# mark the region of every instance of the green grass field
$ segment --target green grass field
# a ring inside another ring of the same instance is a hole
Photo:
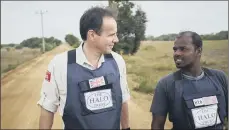
[[[173,52],[172,48],[173,46],[173,42],[162,41],[158,41],[152,42],[146,41],[141,43],[141,47],[137,54],[133,56],[129,56],[125,55],[123,56],[126,62],[127,68],[128,79],[128,83],[131,93],[132,97],[140,104],[145,107],[149,109],[149,104],[151,103],[153,91],[159,79],[166,75],[175,71],[176,69],[173,59]],[[204,41],[201,62],[203,66],[223,70],[228,75],[228,40],[223,40],[221,41]],[[144,101],[148,101],[147,103]]]
[[[1,74],[2,74],[17,67],[18,65],[34,58],[40,55],[41,55],[40,49],[35,49],[25,48],[25,47],[21,49],[16,49],[12,47],[13,48],[1,48]]]

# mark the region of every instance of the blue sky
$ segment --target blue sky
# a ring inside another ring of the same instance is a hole
[[[108,1],[1,1],[1,44],[12,43],[19,43],[28,38],[33,37],[41,37],[41,20],[40,15],[34,13],[37,11],[41,10],[45,10],[49,11],[44,15],[44,33],[45,37],[53,36],[63,41],[66,34],[70,33],[80,38],[79,29],[79,20],[84,11],[92,6],[99,5],[108,5]],[[145,12],[146,12],[148,20],[146,31],[146,35],[150,35],[157,36],[164,34],[173,33],[177,33],[183,30],[190,30],[195,31],[200,34],[213,33],[218,32],[222,30],[228,30],[228,1],[134,1],[134,3],[142,7]]]

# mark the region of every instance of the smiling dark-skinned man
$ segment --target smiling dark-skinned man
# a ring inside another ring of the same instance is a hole
[[[208,129],[223,129],[223,125],[228,114],[228,91],[228,82],[226,74],[223,71],[209,68],[202,67],[200,63],[201,56],[202,52],[202,39],[197,33],[189,31],[179,33],[175,41],[173,49],[174,51],[174,60],[175,64],[178,69],[176,72],[169,74],[158,81],[150,110],[152,113],[153,118],[151,126],[152,129],[164,129],[167,114],[169,114],[169,119],[173,125],[173,129],[201,129],[199,130]]]

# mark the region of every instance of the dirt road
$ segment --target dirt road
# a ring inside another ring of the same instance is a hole
[[[44,54],[43,55],[25,63],[16,68],[16,69],[9,72],[1,79],[1,128],[4,129],[37,129],[39,122],[39,116],[40,112],[39,108],[36,104],[39,99],[42,82],[44,78],[47,67],[51,59],[57,54],[66,51],[72,48],[66,44],[63,44],[51,51]],[[151,120],[151,114],[147,111],[142,110],[139,106],[132,101],[131,100],[129,104],[130,112],[130,124],[132,129],[149,129]],[[54,119],[53,129],[62,129],[62,122],[61,118],[57,112]]]

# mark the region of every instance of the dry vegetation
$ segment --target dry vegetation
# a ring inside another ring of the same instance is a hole
[[[20,64],[30,60],[40,55],[41,54],[40,49],[36,49],[24,48],[20,49],[10,48],[1,48],[1,74],[2,74],[10,70],[15,68]]]
[[[124,56],[127,66],[128,79],[129,89],[130,87],[132,97],[137,103],[148,111],[152,100],[152,95],[155,87],[159,79],[168,74],[176,70],[176,68],[173,59],[173,49],[172,51],[173,42],[159,41],[151,42],[147,41],[141,43],[141,48],[135,56]],[[223,41],[217,40],[219,41],[204,41],[202,58],[201,62],[203,66],[222,70],[228,74],[228,40],[221,40]]]
[[[147,41],[142,43],[141,47],[136,55],[132,56],[125,55],[123,56],[126,62],[127,68],[128,78],[128,82],[131,94],[132,100],[139,106],[144,110],[149,112],[150,107],[152,99],[152,95],[155,87],[159,79],[168,74],[176,70],[173,60],[173,49],[172,51],[173,42],[157,41],[151,42]],[[201,62],[203,66],[214,68],[222,70],[228,74],[228,40],[224,40],[220,41],[204,41],[203,52]],[[3,72],[13,68],[17,65],[40,55],[41,54],[39,49],[32,49],[24,48],[20,50],[13,49],[8,51],[5,49],[1,49],[1,72]]]

